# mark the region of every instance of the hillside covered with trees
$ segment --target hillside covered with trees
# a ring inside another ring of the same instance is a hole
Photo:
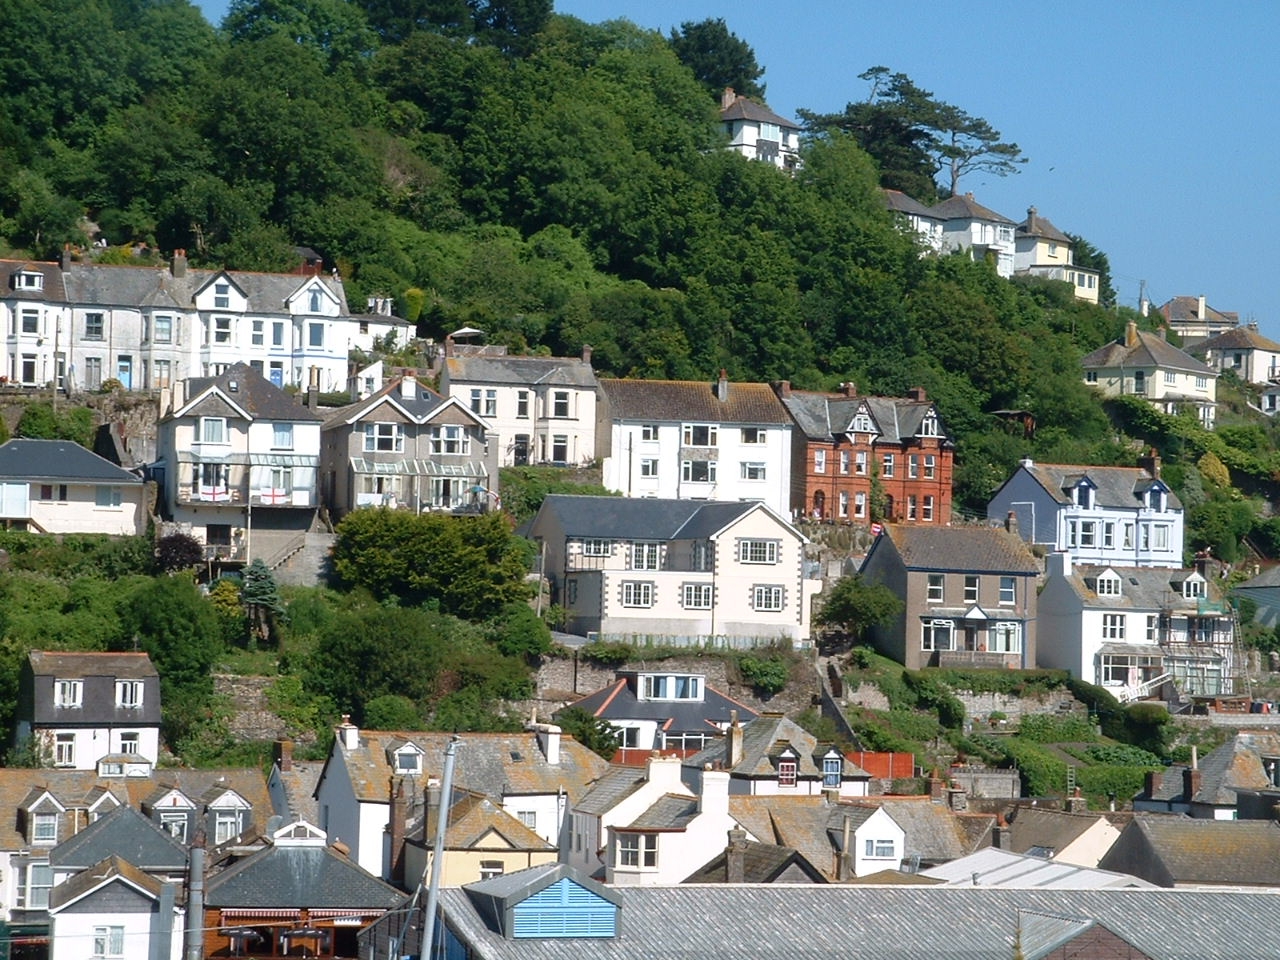
[[[1131,311],[1076,303],[1065,283],[1000,280],[989,266],[960,257],[926,258],[885,209],[880,186],[896,186],[929,203],[962,184],[966,172],[1015,173],[1022,156],[992,125],[881,66],[870,68],[842,114],[802,113],[808,128],[803,169],[795,178],[727,151],[717,118],[718,91],[726,85],[760,95],[764,73],[749,45],[720,20],[684,24],[668,36],[621,21],[592,24],[555,13],[550,0],[428,0],[406,5],[367,0],[235,0],[222,27],[213,29],[187,0],[13,0],[10,41],[0,55],[0,242],[14,256],[52,257],[67,243],[85,244],[86,221],[111,245],[100,255],[120,262],[185,248],[194,264],[270,270],[291,266],[294,245],[308,245],[341,271],[352,305],[387,295],[426,338],[472,324],[513,349],[574,355],[588,342],[600,374],[639,377],[710,378],[723,366],[734,379],[779,380],[817,389],[852,380],[862,392],[897,395],[919,384],[936,400],[957,443],[956,503],[974,514],[1023,454],[1044,461],[1128,464],[1143,445],[1157,444],[1191,513],[1191,550],[1211,545],[1222,559],[1239,558],[1244,540],[1269,555],[1280,542],[1268,505],[1280,467],[1272,424],[1247,411],[1248,388],[1224,376],[1219,433],[1126,406],[1108,412],[1080,382],[1079,357],[1122,333]],[[1003,409],[1030,412],[1038,428],[1030,438],[993,415]],[[1082,257],[1106,273],[1106,255],[1080,240]]]

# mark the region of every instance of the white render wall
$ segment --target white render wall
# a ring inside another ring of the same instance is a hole
[[[47,740],[51,758],[58,734],[71,734],[74,738],[74,765],[65,769],[95,770],[99,759],[109,754],[121,753],[122,735],[126,733],[137,733],[138,755],[154,765],[158,762],[159,748],[159,730],[154,727],[139,726],[135,727],[67,728],[50,727],[41,729],[41,733]]]
[[[150,912],[86,913],[61,912],[50,917],[50,931],[49,960],[83,960],[94,957],[94,928],[98,926],[123,926],[123,957],[140,959],[151,957],[151,940],[158,915]],[[184,954],[184,911],[174,908],[168,960],[181,960]]]
[[[119,491],[121,502],[119,506],[98,506],[97,501],[98,484],[67,484],[67,497],[65,501],[56,499],[60,484],[54,484],[54,500],[40,500],[41,484],[33,482],[30,486],[28,517],[47,533],[54,534],[74,533],[134,536],[141,534],[145,528],[142,484],[102,484]]]

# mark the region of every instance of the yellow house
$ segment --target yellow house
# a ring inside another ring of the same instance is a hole
[[[1138,330],[1135,322],[1129,321],[1125,336],[1094,351],[1082,359],[1085,382],[1107,397],[1134,395],[1146,398],[1165,413],[1174,414],[1183,409],[1193,409],[1204,427],[1212,430],[1215,420],[1217,371],[1170,344],[1161,335]]]
[[[1033,205],[1028,210],[1027,219],[1017,226],[1015,232],[1014,272],[1067,282],[1071,284],[1076,299],[1095,304],[1099,303],[1100,273],[1096,270],[1076,265],[1074,261],[1074,244],[1071,238],[1038,213]]]

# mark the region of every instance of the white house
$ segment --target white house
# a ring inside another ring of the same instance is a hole
[[[1028,209],[1028,218],[1015,228],[1014,272],[1071,283],[1075,299],[1095,304],[1099,302],[1100,290],[1100,274],[1097,270],[1080,266],[1074,263],[1074,244],[1070,237],[1037,212],[1034,206]]]
[[[693,798],[694,794],[681,780],[682,765],[679,756],[662,756],[655,754],[648,759],[643,768],[624,766],[612,767],[594,783],[585,795],[573,805],[570,813],[571,825],[562,847],[560,859],[593,875],[604,867],[608,844],[608,830],[617,825],[631,823],[660,799],[666,796]]]
[[[717,382],[601,379],[598,433],[603,485],[626,496],[729,501],[761,501],[783,517],[790,514],[793,424],[786,408],[769,385],[761,383],[731,383],[723,370]]]
[[[1262,335],[1255,321],[1233,328],[1196,344],[1192,349],[1195,355],[1203,358],[1209,366],[1221,372],[1231,371],[1246,383],[1271,386],[1280,383],[1280,344]]]
[[[315,789],[321,827],[330,839],[346,843],[355,862],[378,877],[389,878],[392,859],[390,821],[392,779],[408,777],[416,793],[423,794],[429,782],[440,778],[450,734],[361,730],[344,718]],[[535,729],[519,734],[465,734],[457,749],[454,786],[484,793],[499,803],[503,809],[552,845],[561,846],[562,832],[567,829],[569,809],[607,768],[607,762],[552,724],[534,724]]]
[[[1036,661],[1041,668],[1067,669],[1073,676],[1109,689],[1123,702],[1159,694],[1166,682],[1172,682],[1180,694],[1208,696],[1234,692],[1234,628],[1231,610],[1211,592],[1210,582],[1196,569],[1075,565],[1069,553],[1056,553],[1049,556],[1047,580],[1039,598],[1039,637]]]
[[[933,217],[943,222],[943,235],[942,248],[943,252],[960,250],[967,251],[975,260],[992,259],[998,275],[1007,278],[1013,276],[1016,246],[1014,221],[977,203],[972,193],[954,196],[930,208]]]
[[[71,441],[32,439],[13,439],[0,446],[0,523],[6,527],[53,534],[97,533],[118,536],[136,536],[145,532],[149,507],[144,480]]]
[[[1204,295],[1196,296],[1175,296],[1156,309],[1173,331],[1179,335],[1184,346],[1190,349],[1196,344],[1235,328],[1239,323],[1238,311],[1221,311],[1208,305]],[[1143,315],[1147,313],[1148,304],[1144,301],[1141,305]]]
[[[178,884],[159,881],[119,856],[112,856],[55,887],[49,895],[49,960],[121,960],[146,957],[150,960],[180,960],[184,955],[184,908],[176,904]]]
[[[501,466],[544,464],[566,466],[587,463],[596,456],[596,379],[590,363],[591,349],[585,346],[581,358],[510,356],[484,348],[486,352],[471,354],[450,339],[446,341],[446,355],[440,376],[440,393],[458,400],[489,425],[496,437]]]
[[[306,386],[314,375],[321,390],[343,390],[347,377],[347,359],[361,323],[351,318],[340,279],[335,275],[259,273],[188,268],[185,251],[178,250],[167,270],[146,266],[111,266],[73,260],[69,250],[58,264],[29,261],[0,261],[0,328],[6,339],[6,359],[0,372],[15,384],[93,390],[114,379],[126,390],[162,389],[191,376],[216,376],[235,363],[245,362],[278,386]]]
[[[764,503],[715,503],[681,500],[549,495],[531,524],[530,536],[541,544],[543,575],[549,580],[555,599],[568,610],[567,628],[572,632],[635,642],[658,637],[662,642],[695,645],[711,642],[748,646],[777,641],[804,642],[810,638],[810,603],[822,582],[807,575],[802,550],[808,540]]]
[[[1123,338],[1105,345],[1081,359],[1085,382],[1106,397],[1131,395],[1145,398],[1164,413],[1173,415],[1185,409],[1193,412],[1205,429],[1212,429],[1216,418],[1216,383],[1218,372],[1169,343],[1160,335],[1138,330],[1135,321],[1129,321]]]
[[[659,799],[631,820],[608,827],[606,882],[613,885],[661,885],[679,883],[723,850],[730,830],[742,828],[729,812],[729,774],[724,771],[704,771],[698,796],[669,795]],[[748,832],[748,839],[760,840]]]
[[[933,253],[942,252],[944,241],[944,220],[935,215],[934,211],[901,191],[889,189],[883,189],[886,205],[911,231],[917,235],[926,250]]]
[[[1173,491],[1160,477],[1160,458],[1153,452],[1139,459],[1137,468],[1054,464],[1038,464],[1027,457],[988,502],[987,519],[1004,522],[1011,514],[1016,519],[1018,533],[1029,543],[1069,553],[1077,563],[1129,566],[1182,567],[1185,525],[1183,506]]]
[[[284,545],[305,532],[319,504],[318,485],[322,414],[305,406],[243,363],[231,366],[220,376],[183,381],[174,392],[161,391],[156,463],[150,468],[160,487],[164,517],[205,544],[207,557],[232,560],[269,559]]]
[[[765,106],[737,93],[727,86],[722,93],[720,118],[730,141],[730,149],[750,159],[767,163],[792,173],[800,167],[799,146],[800,126],[794,122],[777,114]]]

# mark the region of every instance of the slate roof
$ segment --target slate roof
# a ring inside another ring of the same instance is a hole
[[[1212,350],[1253,349],[1280,352],[1280,344],[1262,335],[1254,325],[1245,325],[1235,327],[1222,333],[1199,342],[1193,348],[1196,355],[1202,355]]]
[[[206,908],[269,908],[389,909],[401,903],[403,894],[366,871],[330,846],[274,844],[229,867],[208,881],[205,894]]]
[[[442,890],[440,898],[446,921],[476,960],[575,960],[587,952],[596,960],[686,957],[741,960],[746,942],[751,956],[843,956],[850,953],[850,936],[856,937],[858,960],[903,960],[910,957],[946,956],[947,960],[1009,960],[1021,925],[1023,956],[1038,960],[1060,942],[1064,929],[1084,930],[1092,919],[1149,956],[1167,960],[1253,960],[1275,953],[1275,899],[1259,893],[1156,890],[1047,890],[964,889],[933,886],[745,885],[622,886],[609,889],[620,903],[622,936],[611,939],[505,939],[471,902],[467,887]],[[1066,919],[1050,926],[1025,913]],[[513,886],[526,870],[498,878]],[[695,922],[672,922],[672,918],[697,918]]]
[[[699,814],[699,799],[669,794],[660,798],[628,825],[618,825],[617,829],[632,830],[683,831]]]
[[[560,762],[556,767],[547,763],[535,733],[467,733],[456,751],[454,780],[456,787],[494,794],[501,790],[507,795],[557,794],[562,789],[575,803],[608,768],[606,761],[568,735],[561,735]],[[442,775],[444,751],[453,734],[405,731],[359,731],[360,746],[348,751],[338,738],[334,749],[343,752],[357,801],[387,803],[390,778],[394,772],[388,757],[388,748],[410,741],[423,751],[423,778]]]
[[[1269,820],[1217,820],[1153,814],[1135,817],[1100,863],[1100,867],[1120,866],[1126,860],[1138,856],[1153,861],[1178,884],[1222,884],[1280,886],[1280,824]]]
[[[516,356],[503,355],[494,357],[468,356],[448,357],[445,362],[450,384],[461,383],[487,383],[521,385],[560,385],[594,389],[597,383],[591,364],[579,358]]]
[[[1238,323],[1238,312],[1220,311],[1206,304],[1204,321],[1199,320],[1199,298],[1195,296],[1178,296],[1172,298],[1158,308],[1158,312],[1172,322],[1201,322]]]
[[[50,865],[65,869],[83,870],[100,861],[113,857],[118,857],[149,872],[177,872],[185,869],[187,862],[187,849],[159,825],[132,807],[120,805],[52,849],[49,855]]]
[[[853,420],[861,407],[865,405],[879,432],[876,443],[901,443],[918,435],[925,415],[936,409],[933,401],[888,397],[852,397],[793,390],[789,396],[781,399],[792,419],[808,439],[827,440],[848,433]],[[945,427],[939,422],[939,431],[945,435]]]
[[[753,710],[703,683],[703,700],[642,700],[637,697],[638,671],[629,671],[619,674],[613,683],[574,702],[569,706],[586,710],[593,716],[611,720],[629,719],[658,721],[666,734],[697,732],[705,733],[718,731],[719,725],[730,723],[732,711],[736,710],[741,722],[749,722],[757,716]]]
[[[648,781],[644,768],[624,766],[611,766],[589,789],[574,806],[574,811],[586,814],[601,815],[613,809],[623,800],[637,791]]]
[[[759,840],[793,849],[829,881],[838,879],[837,855],[842,836],[843,820],[846,815],[861,823],[874,809],[848,803],[832,803],[821,796],[743,795],[730,795],[729,811],[734,820]]]
[[[1280,586],[1280,563],[1263,569],[1257,576],[1238,585],[1233,589],[1266,588]]]
[[[743,853],[743,883],[774,883],[793,865],[802,871],[809,879],[782,882],[828,883],[826,876],[794,849],[773,844],[747,841]],[[722,852],[683,880],[684,884],[726,883],[728,852]]]
[[[1001,528],[988,526],[953,526],[939,527],[887,524],[881,536],[889,538],[908,570],[952,571],[977,573],[1034,574],[1039,573],[1039,565],[1020,537]],[[880,537],[871,549],[876,550]]]
[[[442,395],[419,383],[415,383],[411,396],[404,396],[401,388],[404,378],[397,377],[363,400],[326,412],[327,417],[321,429],[329,429],[359,420],[385,401],[399,407],[415,421],[422,422],[447,401]]]
[[[1154,888],[1153,884],[1132,875],[1095,869],[989,847],[952,861],[920,871],[921,876],[943,880],[948,886],[1054,889],[1113,889]]]
[[[63,273],[58,263],[34,261],[0,260],[0,276],[3,276],[3,284],[0,288],[0,296],[7,300],[64,303],[68,300],[63,279]],[[26,273],[39,273],[43,278],[43,288],[39,290],[14,286],[14,275],[20,271]]]
[[[968,219],[1008,224],[1013,225],[1014,221],[979,204],[974,200],[972,192],[961,195],[955,195],[933,206],[930,210],[933,217],[943,220]]]
[[[1262,757],[1280,758],[1280,734],[1267,731],[1241,731],[1199,759],[1200,787],[1191,798],[1185,795],[1185,772],[1190,768],[1181,764],[1171,766],[1162,772],[1160,785],[1151,795],[1144,789],[1134,798],[1167,801],[1193,802],[1219,806],[1236,806],[1236,789],[1267,789],[1275,786],[1267,774]]]
[[[1099,507],[1133,510],[1140,506],[1140,494],[1149,488],[1156,478],[1146,469],[1138,467],[1096,466],[1042,463],[1023,460],[1020,467],[1034,478],[1055,501],[1064,505],[1072,503],[1071,490],[1085,477],[1095,486],[1094,496],[1095,502]],[[1170,509],[1182,509],[1181,502],[1171,488],[1162,482],[1167,491],[1167,504]]]
[[[1218,377],[1217,371],[1171,344],[1156,334],[1147,331],[1136,330],[1136,344],[1129,346],[1124,337],[1106,344],[1083,357],[1081,363],[1085,370],[1106,369],[1120,367],[1132,368],[1153,367],[1160,369],[1177,370],[1205,377]]]
[[[728,737],[706,747],[683,762],[685,769],[701,770],[708,764],[721,764],[731,777],[775,779],[778,775],[773,760],[787,745],[797,752],[797,777],[801,780],[821,779],[823,775],[820,755],[830,748],[831,744],[821,744],[812,734],[782,714],[764,714],[741,727],[742,747],[739,763],[730,765],[728,761]],[[850,760],[842,756],[842,778],[869,778],[869,774]]]
[[[0,478],[33,481],[46,480],[64,482],[108,483],[118,485],[140,485],[143,481],[139,476],[127,471],[74,442],[62,440],[24,439],[10,439],[0,446]]]
[[[1083,564],[1073,565],[1071,577],[1064,578],[1077,595],[1092,609],[1143,610],[1157,611],[1172,608],[1193,608],[1197,606],[1197,599],[1183,599],[1181,584],[1195,570],[1146,567],[1128,567]],[[1098,595],[1096,591],[1098,577],[1109,569],[1121,578],[1121,596]],[[1212,580],[1206,580],[1206,586],[1211,592],[1214,588]]]
[[[583,537],[624,540],[637,539],[650,540],[705,539],[754,509],[767,509],[758,503],[587,496],[553,494],[546,496],[540,509],[556,516],[567,538]]]
[[[892,211],[929,218],[936,219],[936,214],[928,207],[899,190],[883,189],[886,206]]]
[[[32,651],[27,655],[34,676],[52,676],[66,679],[96,676],[137,679],[157,676],[157,670],[146,653],[118,652],[88,652]]]
[[[770,385],[763,383],[728,382],[725,401],[718,399],[716,382],[621,379],[601,379],[598,387],[609,403],[609,415],[613,421],[658,422],[696,422],[751,425],[790,424],[791,419]]]
[[[1102,817],[1097,813],[1073,813],[1039,807],[1018,806],[1009,824],[1009,853],[1024,854],[1033,847],[1049,848],[1056,853],[1060,852],[1095,826]]]
[[[324,761],[301,761],[294,759],[291,763],[291,770],[283,771],[276,767],[275,774],[284,790],[288,810],[276,810],[275,813],[285,816],[291,820],[302,819],[314,824],[319,822],[318,803],[314,797],[314,793],[324,766]]]
[[[773,123],[785,128],[799,130],[800,126],[794,121],[781,116],[773,111],[767,106],[751,100],[742,94],[738,94],[729,106],[721,109],[720,114],[721,120],[727,122],[738,120]]]
[[[1015,228],[1015,235],[1021,237],[1035,237],[1070,245],[1072,242],[1071,238],[1060,230],[1046,218],[1036,213],[1034,225],[1032,225],[1030,216]]]
[[[492,834],[498,834],[512,849],[536,852],[554,851],[558,849],[505,811],[482,793],[467,791],[450,808],[446,825],[445,846],[451,850],[463,850],[477,847],[486,848],[502,846],[493,842],[480,842]],[[437,828],[438,810],[430,810],[422,825],[420,835],[416,829],[410,831],[425,838],[429,844],[434,839]]]
[[[246,411],[253,419],[302,422],[325,420],[325,415],[306,407],[293,396],[276,386],[245,363],[237,363],[218,376],[187,379],[186,398],[166,419],[172,419],[210,388],[215,387],[236,405]],[[233,381],[237,384],[235,390],[230,389]]]
[[[119,879],[125,881],[153,898],[158,898],[164,885],[162,881],[152,876],[128,861],[116,856],[111,856],[100,861],[52,888],[49,894],[49,908],[54,912],[98,888]]]

